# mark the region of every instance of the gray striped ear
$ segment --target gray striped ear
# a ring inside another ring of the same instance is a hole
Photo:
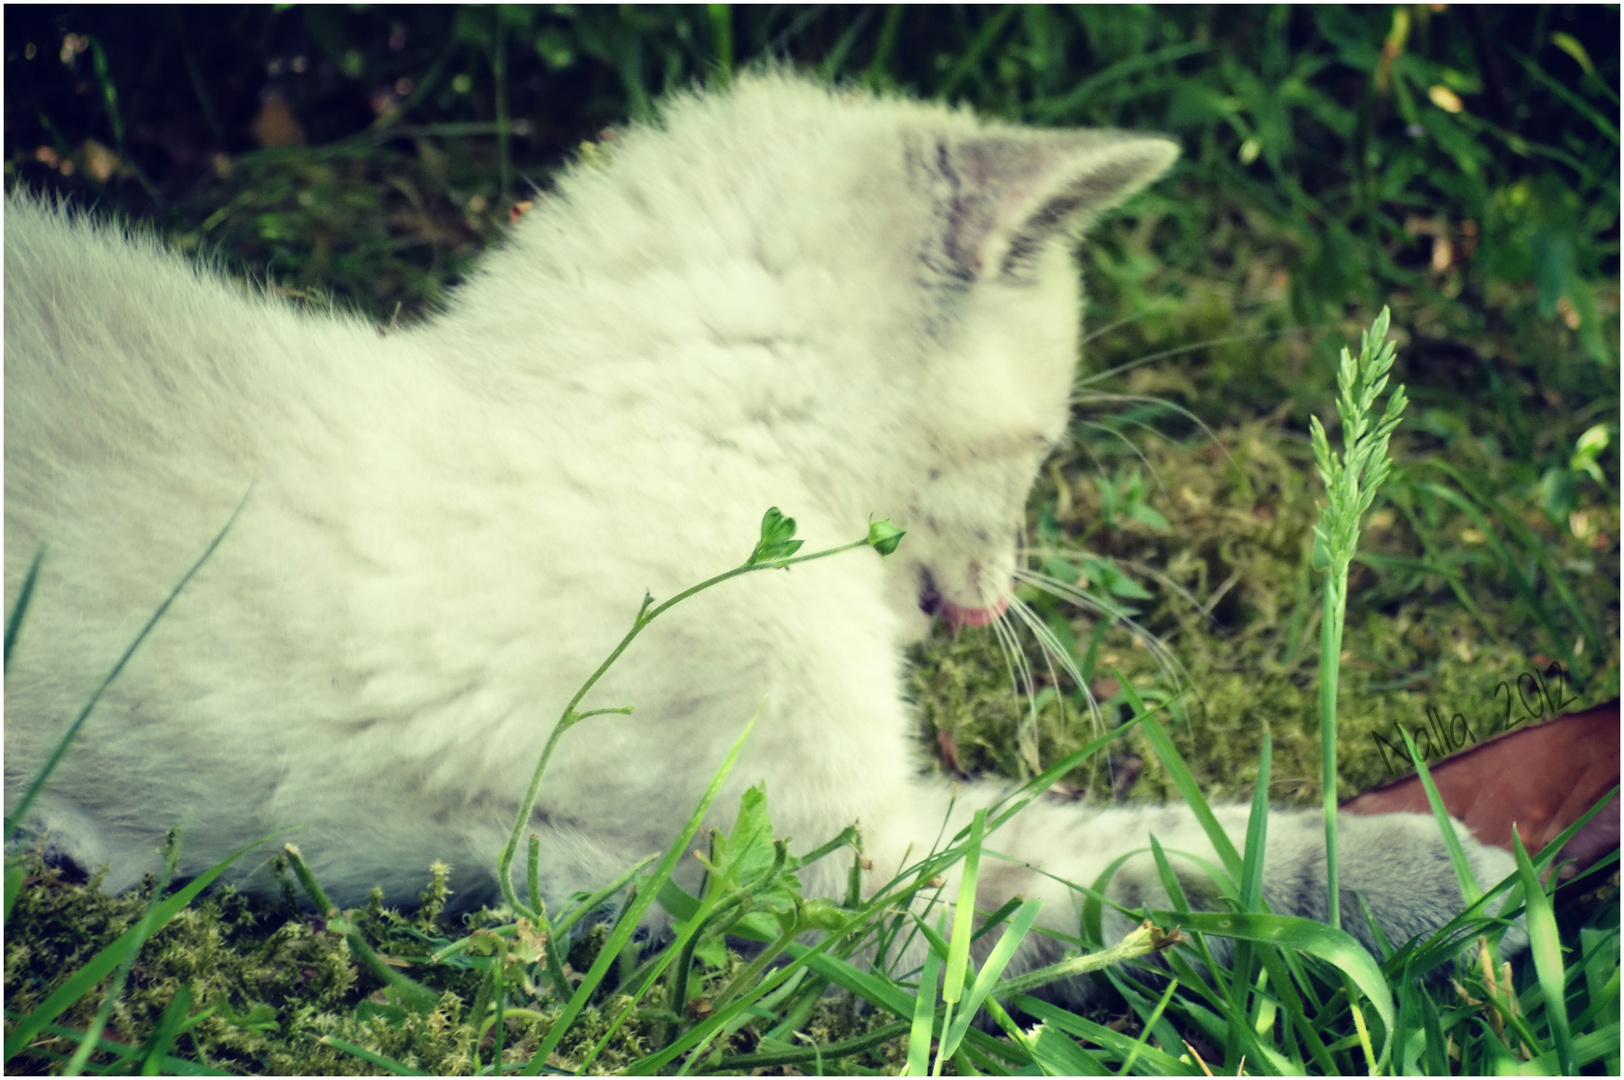
[[[1055,238],[1077,235],[1103,213],[1161,175],[1178,155],[1178,145],[1164,138],[1111,131],[1051,132],[1010,130],[992,132],[956,140],[938,139],[911,155],[931,194],[939,227],[936,250],[926,257],[933,267],[966,283],[993,277],[1009,281],[1023,281],[1033,257]]]

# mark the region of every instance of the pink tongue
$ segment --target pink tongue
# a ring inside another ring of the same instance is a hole
[[[1008,598],[1002,598],[992,608],[973,608],[961,607],[944,600],[941,605],[942,614],[949,624],[956,627],[982,627],[992,623],[1008,609]]]

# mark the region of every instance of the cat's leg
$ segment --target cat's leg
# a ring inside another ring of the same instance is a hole
[[[1017,895],[1044,901],[1038,925],[1072,939],[1078,936],[1084,894],[1070,885],[1095,887],[1114,862],[1127,855],[1105,886],[1105,895],[1125,908],[1172,909],[1148,843],[1153,834],[1165,851],[1192,906],[1207,909],[1221,908],[1217,886],[1193,858],[1221,867],[1221,862],[1193,813],[1183,806],[1094,808],[1040,798],[986,838],[978,878],[977,906],[987,912]],[[1395,946],[1443,925],[1464,907],[1464,900],[1436,821],[1428,815],[1396,814],[1366,817],[1342,815],[1339,821],[1339,856],[1342,926],[1373,951],[1377,948],[1357,897],[1362,894],[1384,935]],[[1273,913],[1323,920],[1327,910],[1323,815],[1317,810],[1271,811],[1265,855],[1263,895]],[[1479,886],[1488,888],[1512,872],[1515,863],[1507,852],[1480,844],[1457,822],[1457,832]],[[913,831],[922,838],[911,859],[923,857],[948,814],[949,793],[921,781]],[[1000,790],[979,783],[959,790],[944,837],[949,841],[976,808],[998,801]],[[1027,971],[1058,959],[1065,946],[1055,938],[1032,934],[1010,971]],[[1213,814],[1237,848],[1243,847],[1249,807],[1216,806]],[[1107,943],[1126,935],[1134,923],[1108,905],[1103,910],[1102,932]],[[1527,943],[1521,928],[1514,928],[1505,935],[1503,950],[1516,952]],[[1054,988],[1063,997],[1087,996],[1086,985]],[[893,850],[899,839],[888,832],[876,846]],[[875,876],[883,882],[897,869],[876,865]],[[1227,942],[1212,940],[1220,953],[1227,952]]]

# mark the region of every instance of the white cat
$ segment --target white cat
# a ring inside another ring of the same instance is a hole
[[[768,72],[721,94],[677,97],[658,124],[624,131],[606,161],[576,165],[433,322],[384,336],[360,319],[299,313],[135,238],[23,199],[8,203],[5,223],[5,602],[14,603],[27,562],[44,545],[43,569],[6,678],[8,805],[139,628],[245,496],[241,518],[109,691],[37,805],[34,821],[60,850],[122,890],[154,867],[165,830],[184,819],[184,871],[197,872],[243,844],[287,826],[335,900],[357,903],[373,885],[408,899],[436,857],[454,864],[465,902],[492,896],[494,862],[538,754],[565,700],[629,627],[645,589],[662,598],[742,561],[768,505],[782,506],[814,548],[861,537],[874,514],[909,530],[890,560],[868,551],[728,582],[675,609],[640,637],[584,705],[637,708],[578,726],[562,740],[534,816],[549,895],[595,886],[672,839],[749,715],[766,705],[718,806],[721,824],[744,787],[765,780],[777,829],[805,849],[859,823],[876,884],[931,847],[949,804],[945,787],[920,778],[901,652],[940,613],[964,625],[988,622],[1007,604],[1024,501],[1042,459],[1064,437],[1078,344],[1079,284],[1070,242],[1082,226],[1160,174],[1177,154],[1165,139],[1100,131],[1043,132],[994,124],[939,106],[848,94]],[[1461,907],[1459,888],[1428,817],[1347,818],[1340,861],[1347,912],[1362,891],[1395,942],[1440,924]],[[1061,878],[1086,883],[1153,831],[1167,848],[1212,852],[1187,811],[1030,806],[991,845]],[[1277,911],[1319,916],[1326,904],[1320,815],[1282,812],[1271,817],[1266,895]],[[1017,863],[984,863],[983,904],[1020,892],[1043,897],[1045,924],[1075,933],[1074,894]],[[1462,836],[1480,882],[1503,877],[1511,858]],[[1126,900],[1155,900],[1154,872],[1129,868],[1115,886]],[[808,892],[837,893],[845,868],[831,858],[808,871]],[[979,785],[960,794],[961,817],[995,795]],[[1244,807],[1220,812],[1239,838]]]

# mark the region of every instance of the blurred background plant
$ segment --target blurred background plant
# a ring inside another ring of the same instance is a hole
[[[6,169],[11,178],[102,195],[260,265],[364,299],[380,310],[438,294],[450,265],[427,281],[350,277],[365,254],[351,219],[387,206],[383,235],[427,272],[439,269],[430,252],[489,238],[507,210],[609,123],[652,116],[652,102],[671,89],[725,83],[742,64],[781,57],[831,78],[968,104],[987,114],[1039,125],[1150,128],[1174,133],[1187,149],[1175,183],[1147,203],[1138,244],[1115,253],[1106,276],[1141,304],[1168,298],[1160,274],[1248,263],[1234,233],[1263,231],[1293,249],[1282,289],[1295,322],[1312,322],[1403,288],[1444,309],[1526,284],[1540,318],[1562,320],[1598,364],[1617,359],[1598,288],[1616,276],[1618,191],[1616,6],[996,7],[509,5],[485,7],[285,5],[273,7],[18,8],[6,14]]]

